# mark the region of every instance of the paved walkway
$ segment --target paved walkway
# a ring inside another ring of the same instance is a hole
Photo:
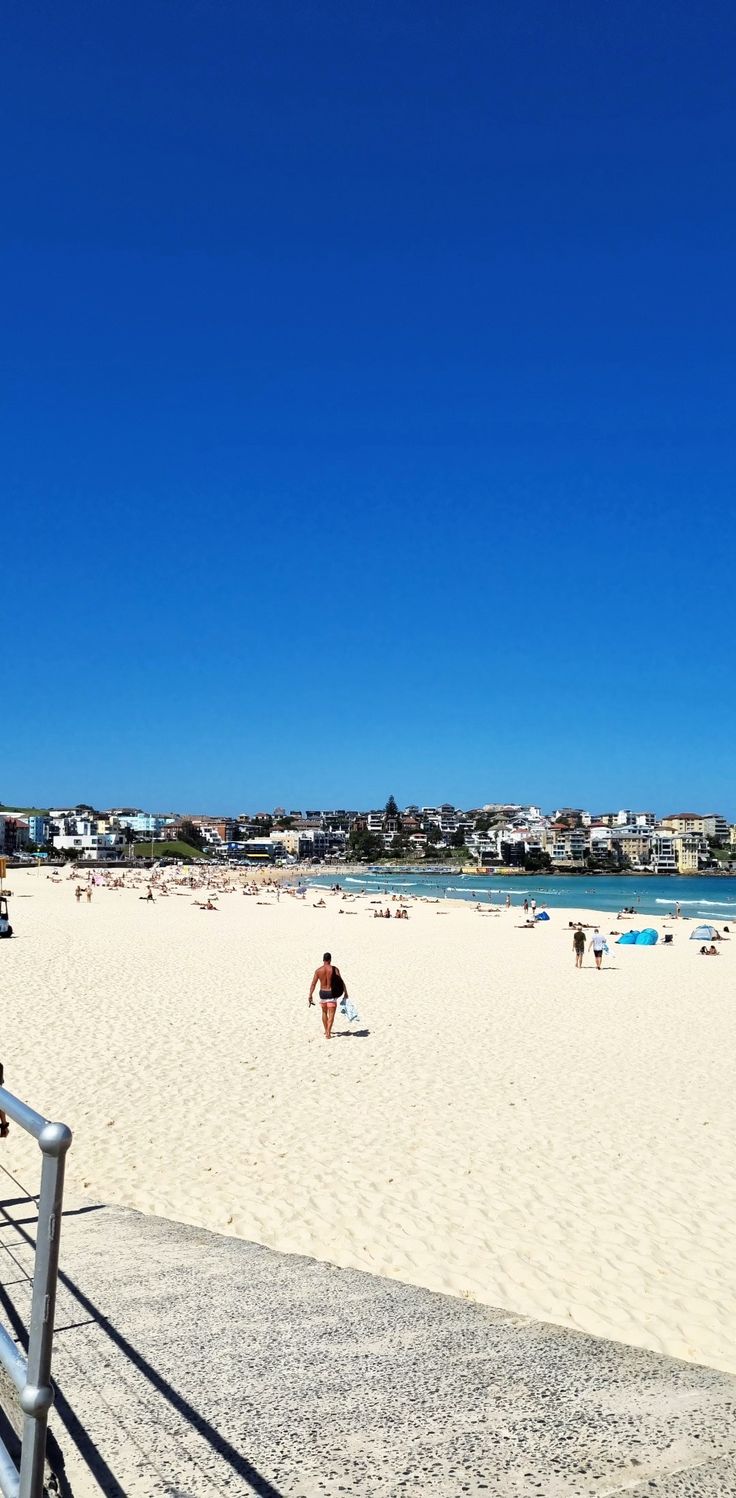
[[[73,1498],[211,1498],[217,1494],[291,1498],[447,1498],[484,1494],[496,1498],[721,1498],[736,1493],[736,1379],[391,1281],[265,1250],[252,1244],[119,1209],[95,1208],[65,1215],[62,1237],[63,1282],[57,1312],[56,1378],[60,1394],[54,1425]],[[32,1203],[4,1203],[0,1239],[16,1256],[1,1255],[3,1312],[27,1314],[31,1250],[7,1224],[12,1215],[29,1237],[35,1232]]]

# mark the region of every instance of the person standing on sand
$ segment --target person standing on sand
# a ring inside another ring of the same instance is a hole
[[[576,968],[582,968],[586,942],[585,935],[580,925],[574,932],[573,943],[573,947],[575,955],[575,964]]]
[[[590,945],[592,948],[596,967],[599,971],[601,969],[602,957],[607,944],[604,937],[596,926],[593,936],[590,941]]]
[[[331,1038],[338,997],[348,998],[347,988],[337,967],[332,964],[330,952],[325,952],[322,964],[315,970],[308,997],[308,1005],[312,1007],[315,988],[319,985],[319,997],[325,1038]]]

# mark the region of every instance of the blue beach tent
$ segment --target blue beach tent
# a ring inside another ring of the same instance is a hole
[[[716,928],[709,924],[700,924],[691,932],[690,940],[711,941],[717,936]]]
[[[653,928],[646,928],[637,935],[636,944],[641,945],[653,946],[658,942],[658,932]]]
[[[633,945],[637,943],[640,933],[636,930],[630,930],[623,933],[617,940],[617,944],[622,944]]]
[[[536,921],[547,921],[551,918],[545,910],[536,915]]]

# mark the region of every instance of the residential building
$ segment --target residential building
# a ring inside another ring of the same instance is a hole
[[[499,853],[502,864],[508,867],[523,867],[526,859],[526,845],[522,840],[510,841],[502,837],[499,841]]]
[[[628,826],[651,827],[655,826],[656,822],[656,817],[654,813],[646,811],[642,812],[636,812],[630,809],[622,809],[616,815],[615,822],[617,826]]]
[[[661,819],[661,827],[674,833],[683,834],[694,834],[703,835],[704,829],[704,818],[702,814],[687,812],[673,814]]]
[[[166,827],[174,825],[174,818],[138,811],[134,813],[124,812],[116,813],[111,819],[111,823],[122,828],[126,827],[134,832],[143,840],[153,838],[155,839],[165,834]]]
[[[613,846],[627,859],[635,866],[641,868],[646,867],[649,863],[651,855],[652,837],[647,827],[631,826],[626,826],[619,829],[613,829]]]
[[[26,847],[29,841],[29,829],[27,820],[18,816],[4,813],[0,817],[0,853],[6,855],[15,853]]]
[[[729,824],[726,818],[717,814],[706,814],[703,818],[703,832],[706,838],[714,840],[720,843],[726,843],[729,838]]]
[[[239,851],[243,854],[245,858],[260,862],[272,861],[284,855],[283,834],[278,834],[278,840],[268,838],[259,838],[249,839],[238,844]]]
[[[26,818],[28,829],[28,833],[29,841],[39,846],[43,845],[47,841],[49,833],[49,820],[48,816],[41,814],[29,814]]]
[[[559,829],[556,834],[551,851],[551,855],[553,863],[563,866],[583,867],[585,861],[585,857],[590,848],[590,838],[588,829],[581,827],[573,828]]]
[[[677,864],[678,873],[697,873],[702,864],[706,863],[709,853],[707,840],[698,836],[683,834],[676,834],[673,839]]]
[[[673,834],[666,831],[655,831],[652,836],[651,847],[651,865],[654,873],[676,873],[678,868],[676,851]]]
[[[299,833],[299,842],[297,851],[300,858],[309,858],[317,860],[339,856],[344,853],[346,844],[346,833],[340,830],[336,831],[315,829],[304,833]],[[284,833],[279,833],[278,837],[283,839]]]
[[[110,832],[106,834],[91,833],[81,834],[58,834],[53,837],[53,846],[60,851],[77,849],[84,860],[91,861],[116,860],[124,856],[126,846],[124,834],[120,832]]]

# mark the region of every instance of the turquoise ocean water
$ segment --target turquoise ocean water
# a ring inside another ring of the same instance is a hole
[[[664,917],[679,902],[683,916],[697,916],[719,925],[736,919],[736,878],[691,876],[665,877],[576,877],[556,875],[535,878],[524,876],[509,878],[452,874],[433,875],[407,869],[392,873],[378,869],[350,876],[337,871],[311,879],[309,884],[329,886],[337,882],[347,891],[365,890],[376,895],[383,892],[474,901],[486,904],[502,905],[509,894],[514,906],[520,906],[525,898],[536,899],[537,905],[552,908],[568,907],[616,912],[624,907],[633,907],[649,915]]]

